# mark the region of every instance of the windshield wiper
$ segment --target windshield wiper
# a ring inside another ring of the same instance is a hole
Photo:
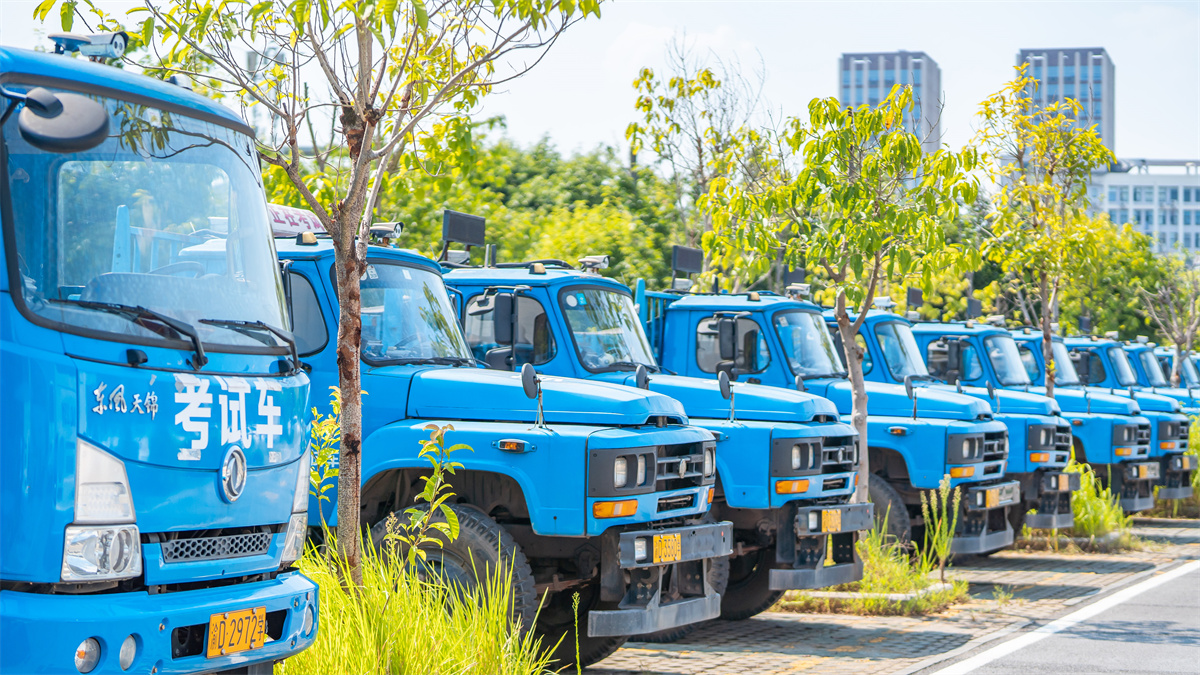
[[[438,357],[419,357],[395,359],[388,359],[389,363],[401,365],[426,364],[441,365],[474,365],[478,362],[475,358],[464,357],[436,356]]]
[[[260,333],[268,333],[282,340],[289,348],[293,364],[293,370],[297,371],[302,368],[298,353],[294,334],[272,326],[261,321],[254,321],[227,319],[201,319],[200,323],[232,329],[256,340],[268,346],[276,346],[275,342]]]
[[[123,316],[135,323],[145,320],[155,321],[173,330],[179,336],[188,338],[192,343],[195,356],[191,364],[195,370],[199,370],[208,362],[199,335],[194,326],[185,322],[144,307],[104,302],[66,299],[50,299],[50,302],[73,305]]]
[[[602,368],[600,372],[607,372],[618,369],[623,367],[630,368],[634,370],[639,366],[645,367],[649,372],[656,373],[660,372],[660,368],[655,365],[639,363],[631,361],[615,361]]]

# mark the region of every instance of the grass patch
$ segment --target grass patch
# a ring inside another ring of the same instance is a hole
[[[938,568],[937,557],[912,555],[904,548],[891,540],[877,526],[855,544],[864,565],[863,580],[834,587],[828,590],[868,594],[900,594],[917,593],[933,587],[938,582],[930,576]],[[914,615],[938,612],[967,598],[968,583],[962,580],[949,580],[949,586],[908,599],[899,600],[880,596],[874,597],[835,598],[815,597],[808,591],[789,591],[777,606],[778,610],[808,613],[841,613],[865,615]]]
[[[368,545],[362,556],[363,586],[354,592],[343,591],[342,580],[349,577],[345,564],[311,546],[298,564],[301,571],[319,585],[320,610],[318,636],[312,647],[275,666],[275,675],[321,675],[341,673],[392,675],[438,673],[472,674],[537,675],[549,672],[549,655],[537,639],[509,621],[509,586],[499,577],[489,582],[490,588],[456,591],[439,584],[425,582],[406,571],[403,560],[380,556]]]
[[[1071,503],[1074,519],[1074,527],[1063,530],[1031,530],[1027,527],[1023,528],[1016,546],[1030,550],[1049,550],[1068,553],[1077,552],[1108,552],[1140,549],[1143,543],[1131,533],[1132,518],[1124,513],[1117,495],[1108,487],[1103,486],[1099,477],[1089,465],[1076,463],[1073,458],[1063,472],[1080,474],[1080,488],[1071,494]]]

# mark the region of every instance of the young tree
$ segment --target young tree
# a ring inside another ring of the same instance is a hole
[[[867,396],[862,367],[862,352],[855,340],[873,298],[884,279],[919,279],[928,288],[936,270],[977,267],[978,254],[946,243],[943,221],[954,216],[960,203],[973,203],[978,187],[968,175],[977,160],[971,148],[956,153],[941,149],[931,154],[922,150],[921,140],[902,126],[905,116],[914,106],[911,89],[896,87],[878,107],[843,108],[836,99],[815,99],[809,103],[808,120],[786,119],[782,132],[746,130],[742,135],[749,146],[771,149],[754,181],[716,180],[703,204],[713,212],[714,229],[710,247],[772,257],[782,244],[786,264],[819,266],[835,296],[835,313],[853,394],[852,422],[863,444],[867,437]],[[866,501],[870,471],[867,453],[862,450],[857,501]],[[742,161],[737,146],[721,156],[724,162]],[[748,175],[729,169],[721,175]],[[852,320],[853,305],[863,310]]]
[[[338,502],[338,542],[356,584],[362,582],[359,563],[361,454],[360,339],[360,277],[365,273],[366,237],[381,192],[389,187],[391,171],[421,169],[425,153],[445,153],[444,144],[469,146],[470,113],[493,87],[527,72],[570,24],[589,15],[599,15],[599,0],[269,0],[254,2],[196,0],[149,1],[130,12],[128,30],[153,52],[148,63],[158,74],[193,76],[239,101],[246,110],[266,110],[271,121],[257,148],[264,163],[282,170],[333,239],[340,310],[337,353],[342,400]],[[323,122],[336,117],[335,141],[318,156],[305,135],[315,116]],[[327,96],[309,96],[308,80],[319,81]],[[43,18],[58,0],[46,0],[38,9]],[[322,173],[309,172],[318,163],[325,167]]]
[[[986,251],[1017,279],[1031,278],[1033,286],[1020,289],[1022,298],[1036,292],[1043,335],[1047,396],[1053,396],[1054,382],[1051,324],[1056,321],[1063,285],[1078,272],[1081,263],[1095,253],[1094,233],[1089,226],[1087,189],[1092,171],[1116,161],[1111,151],[1104,145],[1094,128],[1082,128],[1077,122],[1083,109],[1073,98],[1038,108],[1032,97],[1038,82],[1025,74],[1025,66],[1018,67],[1018,76],[982,103],[979,115],[981,124],[976,136],[989,177],[999,188],[993,198],[997,213]]]
[[[1197,339],[1200,328],[1200,272],[1185,269],[1182,261],[1173,257],[1166,261],[1167,270],[1154,290],[1138,287],[1138,295],[1142,300],[1142,308],[1147,316],[1157,327],[1160,333],[1173,343],[1174,355],[1170,377],[1171,386],[1180,386],[1182,358],[1187,358]]]

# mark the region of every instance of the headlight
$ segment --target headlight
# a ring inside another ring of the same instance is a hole
[[[703,470],[704,476],[709,476],[713,474],[715,465],[714,460],[714,449],[704,449]]]
[[[956,435],[948,436],[947,443],[947,461],[951,464],[956,464],[982,461],[983,451],[984,440],[982,436],[970,435]]]
[[[646,481],[647,455],[638,455],[637,460],[636,484],[639,486],[643,485]]]
[[[117,525],[113,526],[70,526],[66,528],[61,579],[65,581],[92,581],[111,580],[135,577],[141,573],[142,566],[139,531],[135,525]]]
[[[108,524],[135,522],[134,506],[124,464],[120,460],[83,439],[77,439],[76,450],[75,505],[74,523],[81,524],[101,523]]]
[[[293,513],[307,513],[309,502],[309,490],[311,471],[311,463],[307,449],[302,455],[298,463],[298,472],[294,495],[292,510]]]
[[[619,457],[615,459],[613,467],[613,482],[615,487],[624,487],[627,482],[627,461],[625,457]]]
[[[961,456],[965,459],[971,459],[973,456],[972,448],[973,444],[973,440],[968,438],[962,440],[961,451]]]
[[[1041,431],[1041,445],[1044,447],[1048,447],[1054,445],[1054,438],[1055,430],[1052,428],[1043,428]]]
[[[281,556],[281,563],[287,565],[299,559],[303,555],[307,529],[307,514],[296,514],[290,517]]]
[[[800,445],[793,445],[791,451],[791,466],[793,470],[799,470],[802,466],[802,450]]]
[[[99,661],[101,650],[100,644],[96,638],[87,638],[77,647],[74,660],[77,670],[81,673],[89,673],[95,668]]]

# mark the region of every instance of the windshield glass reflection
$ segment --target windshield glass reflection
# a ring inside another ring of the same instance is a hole
[[[896,322],[880,323],[876,329],[876,335],[890,374],[897,380],[902,381],[908,376],[923,377],[929,374],[911,329],[907,324]]]
[[[639,364],[656,371],[657,366],[631,298],[623,293],[597,288],[575,288],[564,290],[560,295],[560,306],[582,363],[588,371],[597,372],[610,370],[633,369]]]
[[[1022,361],[1018,347],[1012,337],[1007,335],[987,337],[984,342],[988,356],[1000,384],[1004,386],[1017,386],[1030,384],[1030,379]]]
[[[788,310],[776,313],[773,322],[789,365],[793,373],[807,378],[840,377],[846,373],[832,338],[821,315],[816,313],[799,310]]]
[[[1138,384],[1136,375],[1125,351],[1121,346],[1113,346],[1108,348],[1109,359],[1113,366],[1115,377],[1119,385],[1124,387],[1135,386]]]

